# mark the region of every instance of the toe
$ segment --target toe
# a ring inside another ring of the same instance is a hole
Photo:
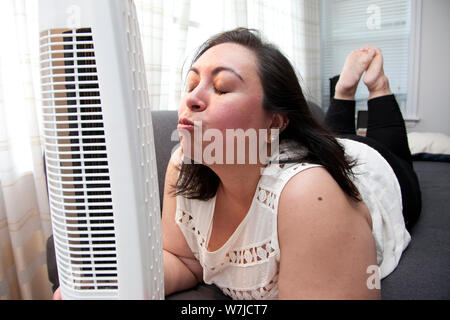
[[[375,50],[375,55],[381,57],[382,57],[382,52],[380,48],[374,48]]]
[[[374,58],[377,53],[376,49],[374,48],[369,48],[368,51],[368,55],[371,61]]]

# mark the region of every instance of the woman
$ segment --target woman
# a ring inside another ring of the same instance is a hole
[[[187,89],[180,103],[178,128],[181,136],[181,146],[172,156],[167,168],[164,192],[162,223],[165,287],[166,295],[193,287],[200,282],[214,283],[233,299],[380,299],[380,289],[373,277],[384,277],[395,268],[410,239],[403,217],[412,217],[409,225],[413,224],[419,211],[405,204],[414,193],[421,195],[416,183],[410,189],[404,186],[405,181],[417,181],[411,165],[383,145],[384,141],[371,141],[372,129],[380,129],[378,114],[370,122],[365,143],[354,141],[363,139],[354,135],[354,94],[362,73],[370,92],[369,113],[376,103],[389,117],[395,136],[390,136],[405,153],[409,153],[402,119],[383,72],[381,51],[371,47],[351,52],[344,66],[326,120],[334,133],[317,122],[309,110],[295,73],[288,60],[274,47],[261,41],[256,32],[241,28],[215,36],[204,43],[194,59],[187,77]],[[269,155],[260,152],[257,162],[250,161],[253,150],[246,144],[244,148],[236,148],[237,136],[227,135],[228,130],[244,132],[264,132],[268,134],[256,137],[257,147],[269,151]],[[223,138],[222,148],[209,153],[215,161],[203,161],[211,138],[203,139],[207,131],[216,133],[214,143]],[[350,137],[355,140],[336,138],[335,134]],[[245,157],[244,163],[236,161],[243,152]],[[381,130],[388,133],[391,128],[386,127]],[[54,298],[61,298],[58,289]]]
[[[165,264],[172,266],[166,269],[166,294],[187,289],[202,281],[215,284],[234,299],[296,298],[380,298],[380,288],[369,285],[370,267],[380,265],[380,276],[384,277],[395,268],[410,239],[402,214],[402,194],[393,170],[379,152],[364,144],[349,140],[336,140],[331,132],[317,123],[311,115],[293,69],[285,57],[272,46],[264,43],[252,32],[246,29],[237,29],[216,36],[206,42],[195,57],[187,78],[187,89],[179,109],[180,129],[193,131],[196,123],[202,123],[202,132],[213,128],[224,134],[225,129],[262,130],[280,129],[280,152],[271,157],[268,166],[262,161],[255,164],[189,164],[182,160],[182,152],[193,155],[192,145],[205,149],[205,141],[197,141],[188,135],[181,142],[181,150],[175,152],[168,167],[163,208],[163,238]],[[336,129],[349,129],[341,124],[342,113],[351,114],[350,122],[354,121],[354,95],[361,76],[366,71],[364,80],[369,89],[371,101],[395,110],[387,115],[392,123],[392,113],[401,116],[383,72],[381,52],[370,46],[351,53],[345,64],[327,120]],[[395,170],[415,179],[413,169],[402,164]],[[405,134],[389,138],[400,139],[397,144],[408,147]],[[396,154],[389,153],[390,158],[395,158],[394,165],[401,161]],[[266,141],[258,140],[258,144],[267,143],[270,150],[271,138]],[[394,134],[399,124],[395,122]],[[225,145],[235,142],[226,140]]]

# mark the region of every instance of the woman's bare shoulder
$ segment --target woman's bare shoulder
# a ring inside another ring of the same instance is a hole
[[[281,193],[279,201],[278,220],[281,222],[286,219],[295,221],[300,219],[302,224],[307,223],[315,224],[320,223],[337,222],[353,217],[350,213],[360,211],[360,204],[348,197],[331,175],[324,167],[313,167],[304,170],[293,176],[286,184]]]
[[[336,198],[344,197],[344,192],[339,187],[337,183],[325,168],[320,166],[318,167],[312,167],[303,170],[291,177],[282,190],[280,197],[280,205],[284,206],[285,202],[299,202],[299,204],[307,202],[309,203],[318,201],[331,200],[336,200]],[[327,198],[332,197],[331,199]]]
[[[370,227],[360,209],[360,205],[346,195],[324,167],[313,167],[300,172],[291,178],[287,183],[280,196],[278,211],[278,235],[281,253],[280,272],[280,297],[291,298],[331,298],[354,297],[352,293],[347,296],[350,289],[354,289],[355,297],[372,295],[366,291],[364,280],[366,276],[365,271],[368,265],[376,264],[376,252]]]

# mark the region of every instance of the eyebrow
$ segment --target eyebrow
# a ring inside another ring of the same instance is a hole
[[[211,72],[212,76],[214,76],[223,71],[228,71],[232,73],[236,76],[243,82],[245,82],[241,75],[231,68],[227,67],[224,67],[220,66],[222,67],[217,67]],[[193,67],[188,71],[192,71],[197,74],[200,74],[199,70],[197,68]]]

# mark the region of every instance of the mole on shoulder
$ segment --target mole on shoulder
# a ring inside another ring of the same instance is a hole
[[[323,198],[319,196],[318,199],[320,201],[324,200],[323,199]]]

